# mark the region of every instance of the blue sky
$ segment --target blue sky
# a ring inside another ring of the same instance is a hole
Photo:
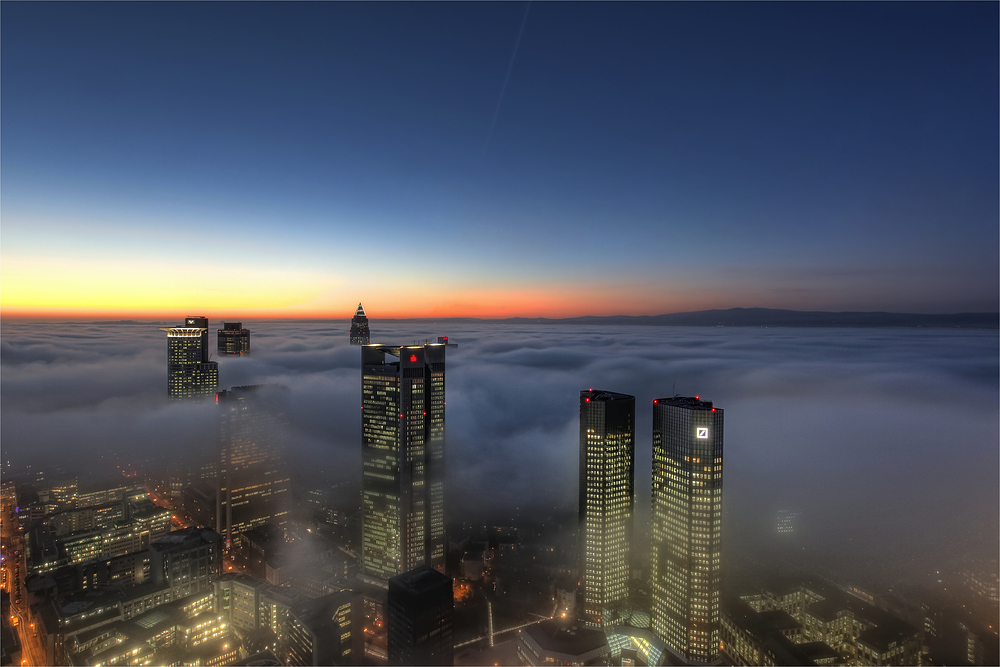
[[[996,310],[998,297],[998,6],[993,3],[545,3],[6,3],[2,5],[1,205],[4,312],[112,312],[252,309],[260,315],[349,315],[358,301],[384,316],[647,314],[736,306],[940,312]],[[198,265],[199,279],[176,279],[173,267]],[[226,279],[241,269],[247,277],[241,287]]]

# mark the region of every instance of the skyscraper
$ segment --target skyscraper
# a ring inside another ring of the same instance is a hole
[[[285,524],[290,498],[290,477],[283,464],[283,431],[287,388],[275,385],[252,385],[218,392],[216,396],[220,411],[220,430],[216,521],[217,531],[222,535],[224,548],[229,549],[238,534],[268,523],[280,525]]]
[[[168,372],[168,395],[172,398],[178,399],[210,394],[214,392],[218,385],[218,363],[209,360],[208,337],[208,318],[197,316],[186,317],[182,326],[161,329],[167,332],[168,352],[167,368]]]
[[[666,644],[691,662],[711,662],[719,653],[720,631],[720,612],[719,607],[722,503],[723,411],[696,397],[676,397],[654,400],[653,435],[651,573],[651,628]]]
[[[623,624],[629,620],[630,545],[632,534],[632,514],[634,502],[634,441],[635,401],[634,396],[590,389],[580,392],[580,442],[579,517],[581,548],[582,594],[581,617],[586,624],[593,627]]]
[[[441,342],[415,346],[362,346],[362,447],[363,451],[362,508],[362,575],[384,586],[389,578],[423,565],[443,571],[445,559],[444,501],[445,344]]]
[[[350,334],[350,343],[353,345],[367,345],[370,341],[370,336],[368,319],[360,302],[352,320],[352,324]]]
[[[228,355],[240,355],[249,353],[250,349],[250,330],[242,328],[242,322],[225,322],[223,329],[217,330],[217,339],[218,353]]]
[[[429,567],[424,566],[392,578],[388,583],[387,622],[387,656],[389,665],[452,665],[454,661],[453,632],[454,599],[452,578]]]

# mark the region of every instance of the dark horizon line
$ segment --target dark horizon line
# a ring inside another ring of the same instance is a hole
[[[896,313],[885,311],[808,311],[784,309],[735,307],[737,308],[681,312],[656,315],[617,315],[603,316],[589,315],[565,318],[525,317],[490,318],[462,317],[368,318],[376,322],[416,322],[420,323],[461,322],[488,324],[602,324],[612,325],[754,327],[767,326],[790,327],[949,328],[1000,329],[1000,312],[966,312],[939,314],[919,313]],[[104,319],[92,316],[68,317],[62,314],[49,316],[27,315],[0,315],[0,320],[47,321],[65,320],[77,323],[90,321],[103,324],[114,323],[170,323],[165,319],[138,320],[116,317]],[[324,318],[310,317],[264,317],[258,321],[289,321],[316,322],[351,321],[349,317]],[[221,322],[238,319],[230,317],[217,320]]]

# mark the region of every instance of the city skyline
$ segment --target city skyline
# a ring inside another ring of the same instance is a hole
[[[218,402],[170,400],[158,392],[123,401],[145,417],[169,413],[172,425],[111,457],[139,497],[167,503],[186,522],[203,485],[178,490],[159,460],[186,461],[186,479],[205,479],[197,457],[201,414],[250,407],[239,395],[257,391],[282,357],[290,376],[287,433],[298,470],[287,492],[299,502],[284,529],[287,554],[265,535],[244,534],[255,555],[224,553],[226,575],[213,590],[179,603],[193,616],[214,609],[242,620],[250,603],[277,638],[271,649],[290,657],[317,651],[303,599],[349,587],[357,594],[347,609],[344,597],[322,598],[342,611],[340,653],[360,661],[353,645],[364,623],[364,653],[392,663],[407,644],[394,630],[417,623],[417,607],[403,612],[384,602],[386,577],[435,560],[437,525],[444,545],[438,567],[455,577],[454,604],[465,601],[453,627],[444,606],[427,605],[442,650],[479,643],[484,659],[498,635],[548,622],[502,646],[519,654],[569,650],[550,634],[562,627],[577,648],[657,664],[668,653],[707,663],[724,644],[727,655],[755,662],[758,648],[782,652],[779,664],[810,664],[814,657],[857,656],[864,664],[912,664],[920,652],[943,655],[952,650],[915,616],[887,614],[871,602],[914,587],[936,596],[927,563],[978,600],[996,589],[989,579],[990,533],[995,527],[995,480],[967,469],[995,459],[995,339],[995,331],[783,330],[557,325],[467,325],[433,344],[352,346],[346,319],[336,325],[290,321],[254,324],[260,343],[253,355],[220,359],[235,378],[249,372],[257,382],[218,393]],[[141,543],[140,526],[120,525],[109,535],[129,542],[97,566],[87,559],[106,530],[54,538],[70,559],[31,563],[31,570],[61,569],[58,577],[83,575],[84,589],[106,577],[131,580],[114,632],[129,633],[129,619],[185,591],[153,576],[154,593],[133,561],[171,550],[189,538],[184,529]],[[128,354],[113,333],[144,350],[163,338],[142,323],[35,325],[36,333],[64,338],[51,369],[63,373],[77,365],[72,356],[97,343]],[[947,421],[930,406],[950,412],[954,405],[912,389],[912,372],[941,364],[965,390],[961,455],[939,448]],[[75,480],[66,480],[68,458],[62,470],[30,467],[21,472],[19,522],[38,526],[54,496],[82,499]],[[738,437],[727,451],[727,509],[722,505],[722,411],[714,403],[676,393],[694,385],[724,395]],[[4,340],[5,415],[12,397],[9,371],[22,369],[17,359],[43,352],[19,323],[14,341]],[[443,461],[445,341],[461,340],[449,375],[455,428],[449,431],[447,480],[434,475]],[[962,652],[979,664],[994,650],[990,612],[979,610],[976,630],[964,629]],[[748,591],[746,573],[769,577],[786,570],[816,569],[821,579]],[[641,397],[666,394],[665,377],[673,379],[673,398],[653,399],[636,412],[634,396],[566,387],[584,377],[603,378],[599,386],[627,387]],[[807,517],[810,529],[790,542],[770,523],[781,518],[767,496]],[[221,444],[242,446],[263,424],[236,414],[222,420]],[[47,633],[56,655],[104,651],[74,639],[81,627]],[[374,322],[376,337],[430,337],[418,324]],[[301,449],[316,407],[332,423],[322,430],[322,452]],[[577,532],[569,515],[571,476],[579,481],[580,556],[572,551]],[[806,643],[766,639],[780,629],[770,623],[800,623]],[[221,615],[204,631],[218,638],[214,651],[230,651]],[[574,616],[564,594],[577,570],[581,576]],[[362,416],[331,396],[362,394]],[[942,560],[942,545],[962,544],[962,561]],[[573,630],[573,618],[605,628],[595,636]],[[52,538],[34,527],[31,554]],[[719,580],[744,593],[724,603]],[[30,435],[34,462],[42,451],[43,432]],[[381,547],[398,562],[371,567]],[[92,386],[88,395],[110,405],[106,387]],[[882,516],[866,508],[879,496],[889,506]],[[453,601],[451,579],[440,574],[449,610]],[[86,428],[77,428],[72,443],[84,452]],[[178,517],[160,508],[161,530]],[[55,608],[60,628],[73,603]],[[225,454],[218,460],[219,492],[226,471]],[[451,504],[445,541],[444,487]],[[633,435],[649,429],[653,437],[640,446]],[[966,498],[947,482],[960,475]],[[156,436],[168,437],[169,451],[157,449]],[[505,475],[481,467],[506,462]],[[174,570],[181,576],[192,556],[188,553]],[[363,468],[364,481],[342,487]],[[485,613],[478,632],[472,609]],[[245,636],[239,652],[259,644]],[[209,529],[205,548],[221,537]],[[336,444],[360,435],[346,451]],[[101,407],[70,411],[100,415]],[[307,537],[322,525],[327,537]],[[108,656],[131,650],[113,645]],[[841,615],[853,624],[845,635]],[[45,372],[36,362],[23,370]]]
[[[7,317],[172,318],[201,310],[217,320],[341,316],[361,300],[382,318],[643,315],[732,307],[913,312],[995,311],[1000,298],[998,244],[997,5],[990,3],[703,3],[237,4],[4,4],[2,8],[3,157],[0,313]],[[383,266],[372,256],[384,238],[404,238],[407,250],[435,258],[417,269]],[[218,229],[228,234],[194,269],[180,266],[190,249],[213,241]],[[398,282],[412,284],[416,300],[398,295]]]
[[[0,406],[4,662],[27,664],[680,664],[988,664],[997,662],[1000,537],[1000,2],[945,2],[37,3],[0,1],[0,221]]]

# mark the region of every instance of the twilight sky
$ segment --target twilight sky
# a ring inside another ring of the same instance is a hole
[[[412,3],[2,3],[0,7],[0,77],[2,81],[0,213],[0,308],[5,315],[121,316],[348,317],[360,300],[373,317],[635,315],[742,306],[911,312],[995,311],[999,297],[998,30],[997,3]]]

